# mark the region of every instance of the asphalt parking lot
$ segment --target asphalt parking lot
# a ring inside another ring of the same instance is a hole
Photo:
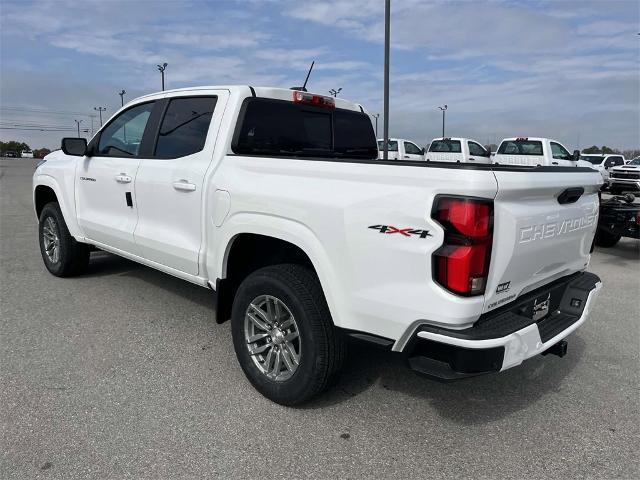
[[[446,385],[414,375],[395,354],[353,344],[341,381],[327,394],[301,409],[284,408],[261,397],[244,378],[233,353],[229,323],[215,324],[212,292],[107,253],[94,252],[89,274],[73,279],[57,279],[46,272],[39,253],[30,186],[35,160],[0,159],[0,360],[1,478],[256,478],[442,478],[639,478],[640,241],[624,239],[614,248],[595,250],[590,269],[605,282],[590,320],[569,338],[569,355],[538,357],[504,373],[473,378]]]

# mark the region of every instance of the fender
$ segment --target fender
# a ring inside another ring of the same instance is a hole
[[[84,241],[85,237],[77,222],[75,203],[73,198],[69,198],[69,193],[65,194],[65,190],[61,188],[56,178],[47,174],[38,174],[33,178],[32,199],[35,213],[35,191],[37,186],[46,186],[52,189],[56,196],[69,231],[74,238],[79,241]],[[72,184],[71,194],[74,195],[75,191]]]
[[[206,257],[212,262],[207,264],[207,270],[211,281],[227,278],[227,260],[235,238],[242,234],[257,234],[271,237],[291,243],[301,249],[309,258],[317,274],[335,325],[342,326],[342,320],[346,311],[346,306],[337,292],[344,291],[341,287],[341,281],[335,272],[328,256],[320,241],[311,229],[297,221],[287,218],[259,213],[251,213],[241,212],[228,217],[221,228],[214,233],[215,240],[213,243],[215,251]]]

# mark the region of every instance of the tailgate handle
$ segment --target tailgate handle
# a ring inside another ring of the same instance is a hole
[[[584,188],[580,187],[574,188],[569,188],[563,191],[558,197],[558,203],[563,204],[567,204],[574,203],[581,197],[584,192]]]

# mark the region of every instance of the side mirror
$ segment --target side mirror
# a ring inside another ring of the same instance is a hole
[[[581,153],[580,150],[574,150],[572,158],[573,161],[578,161],[580,158]]]
[[[68,137],[62,139],[61,149],[65,154],[73,156],[82,156],[86,155],[87,151],[87,143],[86,139],[82,138],[74,138]]]

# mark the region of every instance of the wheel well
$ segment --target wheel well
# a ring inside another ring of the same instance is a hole
[[[47,203],[54,202],[58,201],[57,197],[53,189],[47,186],[40,185],[35,188],[35,196],[34,201],[35,205],[35,209],[38,217],[40,217],[42,210]]]
[[[226,278],[216,280],[216,323],[222,323],[230,318],[233,301],[236,291],[243,280],[251,273],[266,266],[285,263],[290,263],[302,265],[315,272],[312,262],[304,251],[292,243],[277,238],[256,234],[239,234],[233,241],[227,256],[226,267]]]

